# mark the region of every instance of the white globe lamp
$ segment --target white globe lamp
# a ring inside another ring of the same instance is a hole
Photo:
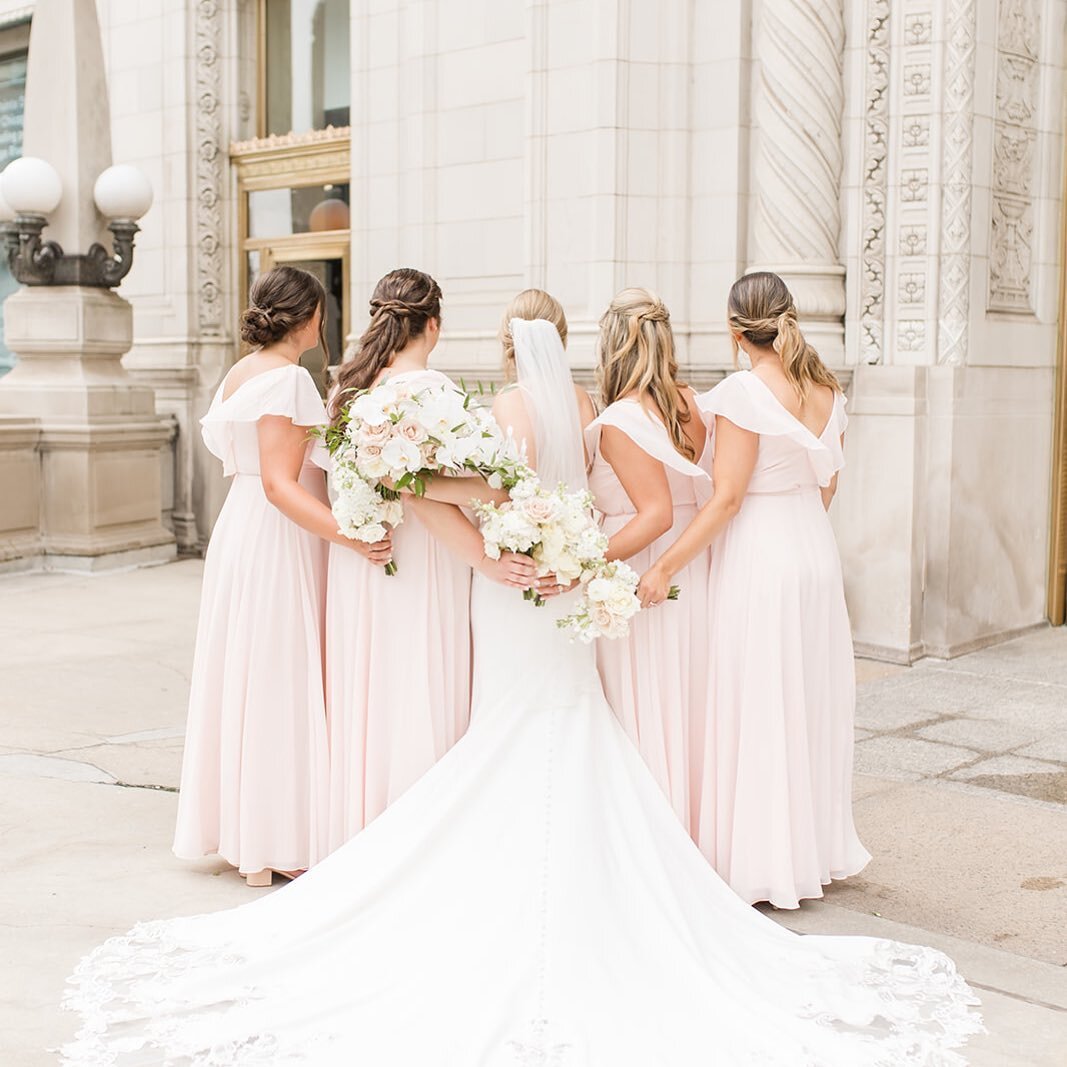
[[[56,209],[62,197],[62,182],[56,169],[45,160],[35,157],[20,157],[9,163],[0,176],[0,192],[12,211],[20,215],[33,215],[48,216]]]
[[[153,201],[153,191],[149,180],[141,170],[128,164],[118,164],[110,167],[101,173],[94,185],[94,200],[98,209],[105,218],[127,221],[137,221],[148,211]]]

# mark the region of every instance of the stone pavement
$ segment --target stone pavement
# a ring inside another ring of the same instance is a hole
[[[142,919],[214,910],[247,901],[254,893],[221,862],[180,863],[169,852],[201,568],[198,561],[93,577],[43,574],[0,577],[0,826],[4,865],[0,893],[0,1066],[35,1067],[56,1062],[45,1050],[70,1036],[72,1020],[58,1010],[64,977],[88,948]],[[1067,1062],[1067,630],[1047,629],[948,663],[927,661],[910,669],[860,661],[855,817],[874,860],[860,876],[829,888],[825,900],[771,915],[793,929],[821,933],[859,933],[930,944],[949,952],[980,994],[990,1033],[972,1042],[966,1055],[974,1067],[1051,1067]]]

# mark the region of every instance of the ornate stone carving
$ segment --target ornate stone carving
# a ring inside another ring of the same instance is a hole
[[[844,100],[843,81],[844,20],[841,0],[764,0],[757,30],[760,80],[756,106],[758,145],[754,167],[756,205],[753,232],[756,263],[780,270],[794,289],[801,315],[839,324],[844,311],[843,271],[839,263],[841,139]]]
[[[901,320],[898,324],[897,346],[904,351],[921,351],[926,345],[926,327],[925,320]]]
[[[222,19],[218,0],[198,0],[194,14],[195,28],[196,156],[195,183],[196,205],[196,283],[198,328],[203,335],[221,335],[224,331],[223,264],[222,231],[223,143],[220,107],[221,80],[220,61],[222,29]]]
[[[911,116],[904,121],[902,133],[902,143],[905,148],[922,148],[928,146],[930,133],[930,121],[928,116]]]
[[[946,14],[946,38],[944,54],[944,110],[941,206],[941,247],[939,287],[938,362],[957,366],[965,361],[968,343],[969,307],[971,193],[973,181],[973,145],[976,18],[975,0],[950,0]]]
[[[931,39],[932,16],[926,12],[906,14],[904,21],[904,37],[907,44],[915,46],[929,43]]]
[[[1032,293],[1033,197],[1037,85],[1039,74],[1038,43],[1039,14],[1035,0],[1001,0],[998,16],[996,103],[993,143],[993,176],[988,308],[992,310],[1029,313],[1033,310]]]
[[[887,190],[888,102],[889,68],[889,0],[870,0],[867,7],[864,139],[861,276],[860,285],[860,338],[863,360],[868,363],[879,363],[883,357],[884,332],[885,242]]]
[[[927,242],[927,228],[922,225],[912,225],[899,228],[899,250],[901,255],[910,256],[922,256],[926,254]]]
[[[913,353],[924,351],[929,343],[926,258],[931,212],[931,140],[936,140],[937,118],[931,99],[936,61],[933,39],[933,0],[904,0],[893,5],[894,53],[893,74],[894,122],[894,176],[891,188],[894,194],[893,215],[895,222],[894,242],[897,253],[893,260],[893,276],[889,283],[890,321],[895,321],[894,342],[897,350]]]
[[[926,281],[925,274],[918,272],[901,273],[899,280],[899,301],[903,304],[923,304],[925,300],[925,289]]]
[[[902,171],[901,176],[901,199],[906,202],[918,202],[927,200],[929,184],[928,168],[910,168]]]
[[[916,64],[905,67],[904,74],[904,89],[905,95],[928,95],[931,87],[931,71],[928,64]]]

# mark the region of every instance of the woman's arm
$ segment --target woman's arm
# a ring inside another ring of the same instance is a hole
[[[391,559],[392,548],[390,536],[371,546],[341,535],[330,507],[298,483],[307,447],[308,428],[297,426],[286,416],[268,415],[259,419],[257,424],[261,478],[265,495],[270,503],[295,524],[326,541],[355,549],[373,563],[383,565]]]
[[[831,503],[835,496],[838,484],[838,472],[835,472],[828,486],[821,488],[821,495],[824,508],[828,511]],[[841,444],[844,445],[844,436],[842,433],[841,438]]]
[[[465,476],[447,476],[438,474],[433,476],[427,481],[425,497],[434,501],[461,506],[467,506],[473,501],[488,503],[503,503],[509,500],[508,490],[491,488],[483,478],[477,475]]]
[[[503,553],[498,561],[485,556],[483,537],[457,506],[430,499],[405,496],[405,500],[432,536],[471,567],[491,580],[521,589],[537,588],[543,598],[555,594],[554,579],[549,582],[550,575],[539,580],[536,575],[536,564],[529,556],[509,552]]]
[[[673,506],[668,479],[662,463],[649,455],[622,431],[612,426],[606,426],[601,430],[600,453],[613,469],[635,510],[635,516],[611,537],[606,554],[608,560],[625,560],[647,547],[670,530],[673,524]]]
[[[717,416],[715,427],[716,441],[713,467],[714,483],[713,495],[670,548],[657,560],[641,580],[637,592],[644,608],[666,600],[673,576],[709,546],[741,507],[757,458],[759,435],[742,429],[722,416]]]

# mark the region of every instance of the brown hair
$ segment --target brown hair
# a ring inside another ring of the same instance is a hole
[[[440,321],[442,293],[436,281],[426,273],[412,268],[399,268],[388,273],[377,283],[370,301],[371,320],[359,341],[358,351],[353,359],[342,365],[337,380],[337,388],[331,403],[331,414],[335,421],[340,415],[343,396],[370,387],[384,369],[388,367],[394,354],[424,333],[431,318]]]
[[[795,302],[783,280],[772,272],[753,272],[738,279],[731,288],[728,299],[728,318],[736,363],[739,345],[734,331],[754,345],[760,347],[770,346],[780,355],[784,372],[803,402],[812,384],[824,385],[840,392],[840,386],[836,377],[822,361],[817,352],[805,339],[799,327]]]
[[[689,405],[682,391],[686,386],[677,380],[678,366],[668,310],[657,296],[643,288],[628,288],[617,295],[601,319],[598,346],[598,381],[604,406],[635,392],[643,402],[646,397],[654,402],[676,450],[690,460],[697,460],[696,451],[683,429],[692,417]]]
[[[257,276],[250,289],[249,306],[241,316],[241,339],[251,345],[261,347],[280,341],[294,330],[306,324],[318,309],[322,315],[319,331],[319,341],[328,362],[329,355],[324,326],[326,297],[325,290],[317,278],[305,271],[283,264]]]
[[[503,347],[504,376],[506,381],[512,381],[515,376],[515,352],[510,323],[512,319],[533,320],[546,320],[555,326],[565,347],[567,342],[568,330],[565,314],[560,302],[543,290],[532,288],[524,290],[515,296],[503,314],[499,336]]]

